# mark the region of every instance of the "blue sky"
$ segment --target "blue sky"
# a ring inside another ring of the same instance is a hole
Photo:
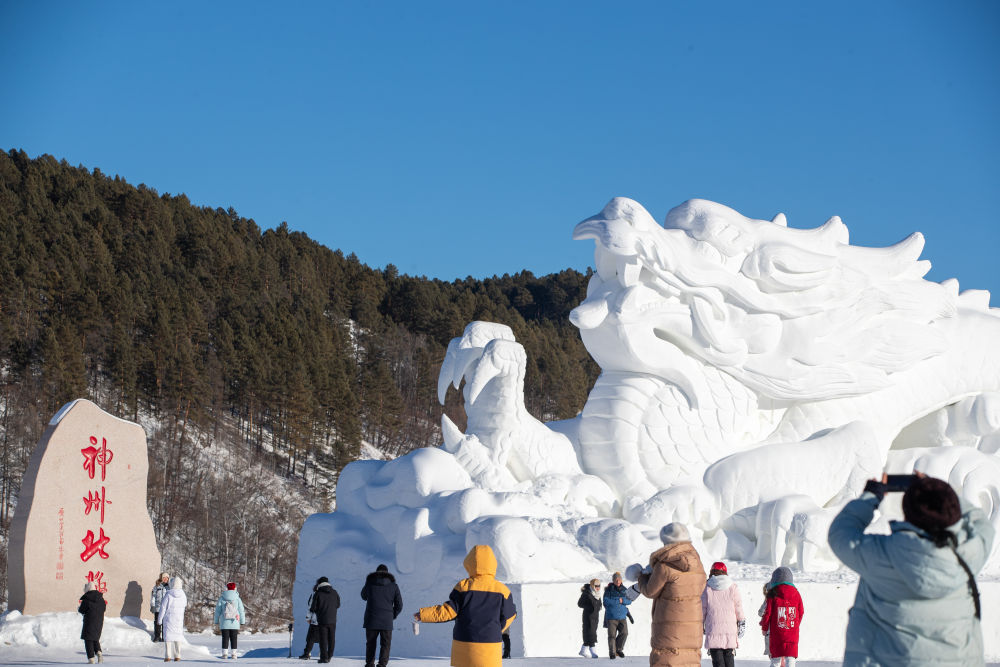
[[[478,2],[455,2],[142,3],[12,2],[0,3],[2,96],[0,104],[0,147],[45,153],[189,198],[196,204],[233,208],[267,228],[282,222],[377,268],[393,262],[403,273],[450,279],[530,270],[538,274],[591,265],[593,243],[571,241],[572,227],[618,194],[639,200],[660,221],[673,205],[693,197],[713,199],[759,219],[784,211],[793,227],[812,227],[840,214],[858,245],[888,245],[918,230],[924,232],[934,281],[956,276],[964,288],[1000,289],[1000,2]]]

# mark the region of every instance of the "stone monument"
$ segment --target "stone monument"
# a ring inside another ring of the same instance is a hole
[[[47,612],[75,611],[86,581],[92,581],[108,602],[107,615],[152,618],[148,610],[149,594],[160,568],[160,557],[146,503],[148,462],[146,439],[142,426],[109,415],[90,401],[80,399],[64,405],[49,423],[33,454],[23,479],[11,530],[8,554],[9,608],[30,615]]]

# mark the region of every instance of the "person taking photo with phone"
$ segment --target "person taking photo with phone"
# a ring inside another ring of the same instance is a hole
[[[831,525],[828,536],[830,547],[842,562],[860,575],[855,602],[849,613],[843,666],[985,665],[979,597],[975,576],[984,564],[991,551],[995,530],[980,508],[964,506],[947,482],[917,473],[905,480],[895,476],[869,481],[860,497],[846,504]],[[905,521],[890,521],[891,534],[864,534],[885,493],[904,488],[902,509]]]

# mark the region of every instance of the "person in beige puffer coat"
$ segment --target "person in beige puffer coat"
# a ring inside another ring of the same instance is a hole
[[[691,543],[689,532],[685,525],[677,522],[665,525],[659,534],[664,546],[650,555],[649,564],[638,576],[638,588],[643,595],[653,599],[650,662],[651,667],[700,667],[703,632],[703,620],[701,598],[706,579],[705,570],[698,554]]]

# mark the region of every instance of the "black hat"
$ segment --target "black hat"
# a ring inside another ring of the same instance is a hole
[[[906,521],[932,534],[937,533],[955,524],[961,517],[961,506],[956,493],[948,483],[942,480],[930,477],[922,477],[915,480],[907,489],[903,496],[902,507]]]
[[[322,576],[317,579],[317,584],[324,583],[328,583],[329,579],[325,576]]]
[[[384,564],[379,564],[376,569],[376,572],[388,572],[388,567]]]

